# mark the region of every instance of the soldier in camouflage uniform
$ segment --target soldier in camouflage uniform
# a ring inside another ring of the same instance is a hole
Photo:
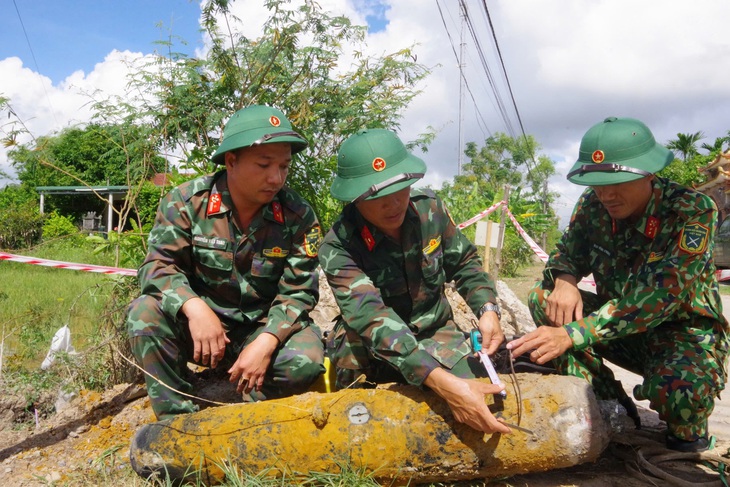
[[[654,175],[673,160],[673,153],[657,143],[648,128],[638,120],[612,117],[592,127],[582,139],[579,158],[567,178],[574,183],[589,186],[578,201],[569,225],[544,269],[544,280],[535,287],[528,301],[538,329],[507,345],[516,356],[525,353],[539,365],[551,360],[562,373],[586,378],[591,383],[599,399],[618,399],[631,410],[633,404],[603,359],[643,376],[644,382],[633,389],[634,398],[647,401],[667,424],[667,447],[682,451],[703,451],[709,447],[708,422],[717,395],[724,387],[726,358],[728,347],[728,324],[723,315],[712,256],[713,238],[718,213],[710,197]],[[579,290],[576,283],[592,273],[597,293]]]
[[[428,386],[447,401],[456,419],[481,431],[509,433],[509,428],[493,416],[486,405],[483,396],[500,392],[504,387],[468,379],[485,376],[483,367],[472,354],[466,336],[456,325],[444,289],[444,283],[454,280],[457,289],[480,318],[478,324],[488,353],[494,353],[504,338],[499,322],[496,293],[492,280],[483,270],[475,248],[457,229],[441,201],[430,191],[411,191],[410,186],[425,174],[425,163],[408,152],[395,133],[387,130],[371,129],[354,134],[343,143],[338,154],[338,169],[330,192],[336,199],[350,202],[325,237],[320,250],[320,262],[342,313],[334,326],[330,353],[337,372],[337,387],[349,387],[362,373],[373,383],[394,381]]]
[[[229,367],[230,382],[237,383],[237,390],[255,400],[287,396],[305,391],[323,371],[324,348],[319,331],[308,315],[318,301],[317,250],[321,237],[319,224],[312,207],[284,183],[293,155],[308,146],[281,112],[269,107],[253,105],[236,112],[224,127],[224,140],[211,159],[226,169],[188,182],[170,191],[161,201],[149,242],[149,252],[138,273],[143,294],[130,305],[127,324],[132,351],[146,372],[147,392],[158,419],[199,409],[185,394],[192,394],[187,361],[215,368],[219,365]]]

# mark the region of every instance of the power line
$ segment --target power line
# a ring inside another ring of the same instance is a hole
[[[480,110],[470,86],[462,70],[460,70],[460,76],[463,80],[467,91],[472,101],[477,114],[477,123],[482,131],[490,136],[493,134],[488,127],[485,119]],[[450,43],[454,56],[458,65],[459,61],[459,56],[456,51],[453,40],[450,33],[446,22],[443,13],[439,0],[436,0],[436,2],[443,25]]]
[[[22,29],[31,54],[36,71],[40,76],[40,70],[28,35],[21,15],[17,4],[16,0],[12,0]],[[61,126],[60,125],[56,117],[55,111],[48,92],[42,78],[40,80],[42,86],[51,110],[53,116],[57,126]]]
[[[486,15],[494,43],[499,59],[513,106],[519,123],[522,135],[527,143],[527,137],[522,120],[514,95],[504,62],[490,14],[487,5],[486,0],[482,0],[483,7]],[[536,166],[534,159],[534,154],[530,154],[534,162]],[[530,170],[529,165],[527,165],[528,171]]]
[[[512,137],[515,137],[515,132],[513,128],[503,100],[496,82],[486,58],[485,54],[468,10],[465,0],[458,0],[466,18],[466,23],[474,43],[474,47],[477,53],[493,94],[497,105],[498,110],[507,130]]]
[[[509,133],[514,139],[517,139],[517,135],[513,127],[504,102],[500,93],[494,77],[484,54],[479,38],[476,33],[472,20],[468,18],[468,23],[476,49],[482,61],[482,65],[486,74],[501,115]],[[528,140],[519,110],[517,105],[501,51],[489,10],[485,0],[482,0],[481,4],[488,28],[491,32],[492,39],[507,89],[509,93],[509,98],[520,128],[520,133],[526,144]],[[536,168],[537,163],[532,152],[530,152],[530,158],[525,161],[528,173],[531,175],[530,159]],[[466,6],[465,0],[459,0],[465,10]]]

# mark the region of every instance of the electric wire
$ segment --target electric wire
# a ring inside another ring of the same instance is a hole
[[[474,44],[475,49],[489,84],[500,115],[509,134],[514,138],[515,133],[497,84],[482,47],[465,0],[459,0],[466,23],[468,29]]]
[[[40,74],[39,66],[35,55],[21,15],[17,4],[16,0],[13,1],[14,6],[29,49],[33,60],[36,72]],[[46,88],[45,83],[41,77],[41,84],[42,86],[51,110],[51,112],[57,125],[60,125],[56,117],[55,110],[52,103],[48,92]]]
[[[486,1],[487,0],[482,0],[482,4],[485,12],[490,31],[491,31],[493,40],[505,80],[517,119],[520,127],[521,133],[527,144],[528,140],[517,104],[514,95],[501,51]],[[533,151],[530,151],[531,158],[534,165],[537,166],[537,162],[535,160]],[[526,164],[528,169],[528,173],[530,173],[530,167],[526,160]]]
[[[492,137],[492,133],[487,124],[485,118],[482,114],[466,77],[460,68],[460,75],[463,80],[468,93],[471,99],[477,115],[477,123],[482,131],[483,135],[485,133]],[[453,40],[448,28],[439,0],[436,0],[436,4],[439,11],[440,17],[448,38],[455,58],[458,65],[459,61],[459,56],[456,51]]]

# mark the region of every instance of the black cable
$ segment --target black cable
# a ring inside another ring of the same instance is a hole
[[[31,54],[34,64],[37,73],[40,75],[40,70],[32,47],[23,21],[17,5],[16,0],[13,0],[13,3],[22,28],[23,32]],[[60,125],[56,117],[55,111],[51,102],[50,97],[46,88],[45,84],[41,78],[41,83],[43,87],[47,100],[51,109],[51,112],[57,125]]]

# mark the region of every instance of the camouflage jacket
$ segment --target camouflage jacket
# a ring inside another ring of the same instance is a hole
[[[458,291],[475,313],[487,302],[496,302],[496,292],[491,278],[484,272],[476,249],[457,228],[442,203],[433,192],[412,190],[411,201],[401,230],[401,243],[397,243],[365,221],[353,204],[348,205],[325,237],[320,250],[320,262],[339,306],[346,326],[357,332],[375,355],[396,367],[411,384],[420,384],[432,370],[441,364],[449,368],[470,352],[469,345],[452,323],[452,331],[439,337],[439,332],[454,316],[444,291],[444,283],[454,280]]]
[[[160,299],[163,312],[175,318],[184,302],[193,297],[200,297],[209,305],[227,327],[256,322],[268,316],[266,330],[283,340],[309,323],[308,314],[318,302],[317,247],[321,239],[320,228],[313,209],[291,189],[283,188],[271,203],[263,208],[253,219],[246,234],[242,233],[233,219],[233,205],[228,188],[226,171],[189,181],[170,191],[161,201],[154,226],[149,237],[149,252],[138,272],[142,292]]]
[[[590,188],[585,191],[576,206],[569,225],[555,251],[551,254],[544,273],[545,279],[550,283],[559,273],[567,273],[579,279],[593,273],[597,295],[605,304],[581,320],[565,325],[576,349],[581,350],[598,342],[640,333],[668,322],[691,322],[700,332],[698,342],[709,349],[716,348],[724,355],[728,345],[727,338],[728,322],[724,319],[712,255],[714,233],[717,220],[717,210],[711,199],[703,194],[657,176],[653,184],[653,194],[642,217],[634,224],[613,220]]]

